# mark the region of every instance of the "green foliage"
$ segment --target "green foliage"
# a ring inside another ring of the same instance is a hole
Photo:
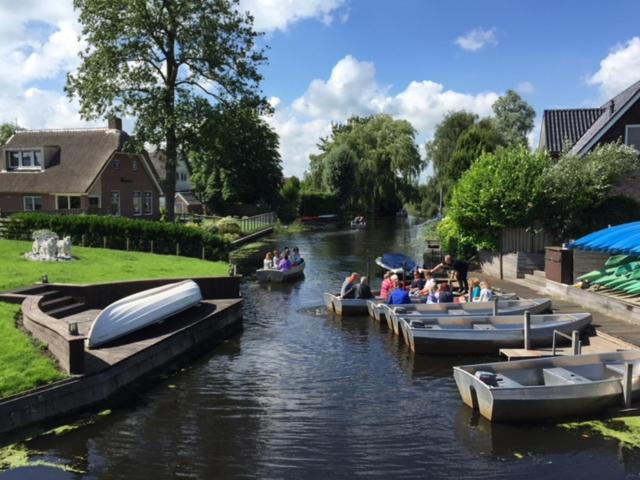
[[[0,124],[0,146],[6,144],[9,139],[18,131],[23,130],[23,128],[13,124],[8,123]]]
[[[40,345],[36,345],[30,338],[16,327],[16,320],[20,311],[20,305],[11,304],[0,302],[0,398],[15,394],[64,378],[63,374],[57,369],[53,361],[43,353]],[[2,268],[3,276],[9,273],[6,269]]]
[[[202,247],[205,247],[207,259],[224,259],[228,250],[228,243],[218,235],[199,228],[194,228],[179,224],[148,221],[111,216],[83,215],[51,215],[39,213],[19,213],[11,216],[7,229],[7,237],[13,239],[29,239],[32,231],[40,229],[49,229],[61,236],[70,235],[75,246],[79,244],[83,235],[87,246],[102,246],[104,237],[108,238],[108,248],[125,249],[128,238],[130,250],[149,251],[151,241],[154,241],[154,253],[176,254],[176,243],[180,244],[181,255],[200,258],[202,254]]]
[[[199,141],[191,146],[192,150],[189,155],[189,163],[192,169],[192,181],[199,196],[214,212],[225,213],[225,205],[236,203],[252,204],[263,203],[273,206],[278,202],[278,191],[283,181],[278,136],[260,116],[256,110],[236,105],[216,108],[214,114],[203,125]]]
[[[324,160],[323,173],[323,182],[325,190],[335,195],[343,209],[349,204],[351,194],[355,188],[356,180],[356,168],[357,160],[352,150],[347,145],[338,145],[328,152]]]
[[[388,115],[383,114],[367,117],[352,117],[344,124],[333,125],[331,137],[320,140],[319,147],[322,153],[311,157],[310,167],[305,179],[305,189],[328,192],[325,184],[320,179],[326,179],[325,172],[333,150],[347,147],[354,154],[356,161],[355,177],[356,181],[347,201],[354,208],[365,211],[394,212],[406,201],[417,185],[417,180],[423,166],[415,141],[416,132],[410,123],[404,120],[397,120]]]
[[[497,235],[501,228],[512,227],[529,226],[539,215],[544,192],[543,174],[550,164],[550,159],[546,153],[531,152],[523,146],[508,148],[500,148],[494,153],[484,153],[462,177],[454,189],[447,215],[448,221],[454,224],[448,232],[454,232],[462,241],[473,243],[480,248],[496,248]]]
[[[513,90],[508,90],[505,94],[498,99],[493,105],[493,109],[498,128],[504,138],[507,145],[528,145],[527,136],[534,126],[535,110]]]
[[[330,193],[313,191],[303,191],[300,196],[300,215],[305,216],[311,216],[336,213],[340,208],[340,202],[336,195]]]
[[[67,262],[37,262],[25,259],[22,254],[31,250],[31,241],[0,240],[0,271],[4,272],[0,277],[0,291],[26,286],[39,282],[43,274],[47,274],[50,282],[79,284],[108,282],[138,279],[172,278],[227,275],[227,262],[214,262],[172,255],[162,255],[138,252],[130,252],[98,248],[72,246],[72,253],[78,260]]]
[[[568,154],[560,158],[557,163],[547,170],[543,180],[545,184],[545,209],[544,224],[548,231],[561,240],[573,238],[613,223],[615,217],[621,222],[638,219],[638,207],[632,199],[616,198],[609,198],[611,190],[619,178],[639,168],[640,164],[637,153],[634,149],[620,143],[610,143],[598,147],[590,153],[583,157]]]
[[[217,221],[215,225],[219,233],[224,234],[241,234],[242,232],[241,226],[239,222],[235,219],[231,217],[226,217]]]
[[[485,118],[472,125],[459,136],[454,149],[452,153],[446,170],[449,180],[457,180],[467,171],[474,161],[484,153],[490,153],[495,151],[499,146],[503,146],[505,142],[503,137],[498,129],[494,120],[490,118]]]
[[[426,145],[426,154],[428,165],[432,166],[434,172],[434,176],[443,179],[454,181],[459,177],[452,177],[452,172],[450,172],[450,160],[457,148],[460,137],[471,127],[476,123],[478,116],[472,113],[464,111],[457,111],[446,114],[442,121],[437,126],[433,138]]]
[[[87,47],[80,53],[81,63],[77,72],[68,76],[66,90],[70,97],[77,96],[80,102],[80,112],[83,118],[90,119],[113,114],[137,116],[136,138],[160,148],[161,144],[166,152],[166,178],[163,184],[169,219],[173,219],[176,162],[179,151],[187,155],[202,136],[199,128],[215,115],[211,102],[228,104],[241,99],[245,105],[268,109],[268,104],[259,91],[260,74],[258,70],[265,60],[264,51],[255,44],[259,36],[253,29],[253,18],[247,13],[242,13],[238,0],[152,0],[132,2],[128,0],[73,0],[82,28],[81,38]]]
[[[297,218],[300,204],[300,193],[301,185],[299,179],[292,175],[284,184],[280,190],[280,200],[277,212],[279,219],[285,223],[290,223]]]

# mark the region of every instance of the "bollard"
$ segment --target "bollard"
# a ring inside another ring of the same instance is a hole
[[[498,315],[498,299],[497,297],[493,299],[493,315],[496,316]]]
[[[633,369],[633,363],[629,362],[625,364],[623,380],[623,396],[625,408],[631,408],[633,389],[632,391]]]
[[[578,330],[574,330],[573,332],[572,330],[572,347],[573,355],[580,355],[581,351],[581,348],[580,333]]]
[[[531,350],[530,336],[531,318],[531,313],[527,310],[524,314],[524,323],[523,327],[524,337],[524,350]]]

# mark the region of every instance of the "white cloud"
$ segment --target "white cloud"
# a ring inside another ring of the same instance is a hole
[[[271,100],[277,112],[269,122],[280,135],[281,151],[286,174],[301,175],[308,165],[308,155],[317,152],[317,143],[321,136],[329,135],[331,122],[343,122],[351,116],[385,113],[410,121],[418,132],[418,142],[422,143],[432,136],[435,127],[447,112],[464,109],[485,116],[492,115],[491,107],[499,95],[494,92],[471,94],[446,90],[442,84],[429,80],[413,81],[403,90],[395,95],[390,93],[391,87],[377,83],[374,63],[360,61],[349,55],[337,62],[327,80],[316,79],[311,82],[306,92],[287,106],[282,105],[281,99]]]
[[[345,8],[346,0],[241,0],[241,10],[248,10],[255,16],[255,27],[260,31],[286,30],[290,24],[306,19],[315,18],[319,19],[326,24],[330,24],[337,18],[342,21],[346,21],[349,12]]]
[[[599,70],[587,79],[588,84],[598,86],[603,97],[608,98],[612,97],[619,93],[636,81],[640,80],[640,37],[637,36],[632,38],[623,44],[616,45],[609,54],[601,61]]]
[[[488,29],[476,28],[464,35],[457,37],[455,43],[464,50],[474,52],[479,50],[488,45],[497,45],[498,43],[497,36],[495,28]]]
[[[519,83],[516,87],[516,91],[521,94],[531,94],[535,92],[535,87],[532,82],[526,81],[524,81]]]

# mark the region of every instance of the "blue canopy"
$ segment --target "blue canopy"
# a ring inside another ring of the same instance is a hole
[[[636,221],[607,228],[594,232],[579,239],[570,244],[568,247],[583,250],[600,251],[613,254],[640,255],[640,221]]]
[[[408,256],[404,254],[400,253],[386,253],[382,255],[381,261],[384,265],[390,269],[395,269],[404,268],[405,271],[413,271],[417,266],[415,262]]]

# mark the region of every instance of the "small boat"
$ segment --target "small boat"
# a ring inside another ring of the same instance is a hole
[[[340,316],[366,316],[368,313],[368,303],[371,302],[382,301],[382,299],[343,299],[337,294],[325,293],[323,297],[326,308],[330,312]],[[371,292],[375,296],[380,292]]]
[[[382,298],[375,298],[377,299],[367,301],[367,310],[370,317],[373,318],[379,322],[387,322],[387,317],[383,305],[386,305]],[[424,299],[420,297],[411,297],[412,303],[420,303],[424,301]]]
[[[350,227],[353,229],[364,229],[368,226],[367,225],[366,221],[357,222],[352,220],[350,223]]]
[[[538,359],[470,365],[454,367],[454,377],[463,402],[491,421],[510,422],[571,417],[594,414],[614,405],[623,405],[625,372],[626,364],[632,364],[631,394],[636,400],[640,395],[640,350],[570,356],[550,357]]]
[[[417,265],[411,257],[401,253],[386,253],[375,259],[375,263],[384,270],[389,271],[399,275],[411,273],[417,268]]]
[[[494,315],[494,302],[467,302],[469,303],[416,304],[392,306],[384,305],[388,326],[396,335],[400,335],[402,326],[399,322],[400,317],[407,320],[449,316],[481,316]],[[552,303],[547,297],[538,299],[504,300],[497,300],[497,315],[522,315],[526,311],[535,314],[550,311]]]
[[[432,354],[498,354],[501,348],[522,348],[524,341],[524,321],[522,315],[512,316],[482,316],[440,317],[427,319],[411,320],[402,317],[399,321],[404,339],[415,353]],[[530,319],[530,332],[529,337],[532,347],[551,346],[554,329],[568,335],[575,330],[581,331],[591,323],[591,314],[587,313],[532,315]]]
[[[292,266],[290,270],[284,271],[273,269],[258,269],[256,272],[257,281],[265,283],[284,283],[297,280],[304,277],[305,264]]]
[[[89,331],[87,341],[89,349],[98,347],[148,326],[159,322],[196,305],[202,301],[202,295],[198,284],[191,280],[184,281],[142,291],[123,298],[111,304],[101,311],[92,324]]]
[[[396,217],[399,217],[404,218],[408,216],[408,213],[406,209],[402,208],[396,212]]]

